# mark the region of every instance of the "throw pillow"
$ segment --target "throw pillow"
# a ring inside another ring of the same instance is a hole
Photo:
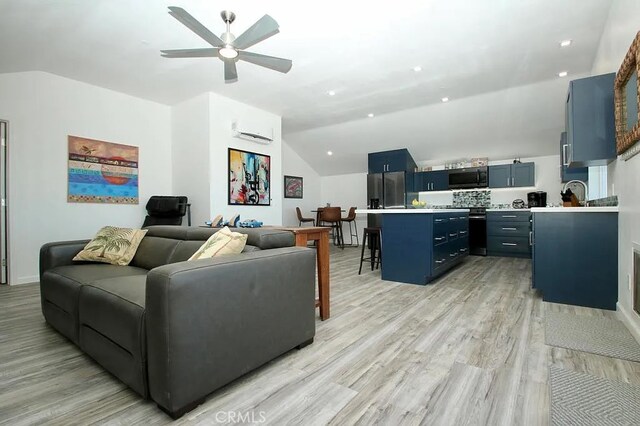
[[[194,254],[189,260],[195,260],[209,258],[216,256],[230,254],[236,254],[241,253],[245,246],[248,236],[249,235],[236,232],[232,232],[229,228],[225,226],[219,231],[213,234]]]
[[[147,230],[106,226],[99,230],[95,237],[84,247],[85,248],[72,259],[75,261],[90,261],[106,263],[116,265],[125,266],[129,264],[133,258],[141,241],[147,232]]]

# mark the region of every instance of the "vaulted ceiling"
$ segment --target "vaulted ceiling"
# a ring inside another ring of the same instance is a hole
[[[324,0],[320,2],[243,0],[218,2],[200,0],[168,1],[100,0],[24,0],[0,2],[0,72],[41,70],[170,105],[210,90],[283,116],[284,139],[322,175],[362,171],[366,163],[363,153],[407,146],[418,160],[451,159],[481,155],[503,157],[556,154],[557,141],[564,118],[563,99],[569,79],[589,74],[612,1],[608,0],[409,0],[393,3],[385,2]],[[166,59],[159,56],[160,49],[207,47],[206,43],[167,14],[167,5],[182,6],[217,35],[225,30],[218,13],[227,7],[238,15],[231,31],[238,35],[267,12],[280,23],[280,33],[248,50],[293,59],[293,69],[286,75],[245,63],[238,63],[239,82],[224,84],[222,63],[216,58]],[[560,40],[573,39],[571,47],[560,48]],[[569,73],[563,80],[557,75],[561,70]]]

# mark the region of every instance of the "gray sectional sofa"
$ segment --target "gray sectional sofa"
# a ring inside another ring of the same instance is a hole
[[[311,249],[295,247],[292,232],[264,228],[237,230],[248,235],[247,245],[242,254],[192,261],[186,261],[216,229],[167,226],[154,226],[149,228],[129,266],[75,262],[71,260],[89,240],[50,243],[43,246],[40,253],[40,278],[42,309],[47,322],[110,372],[145,398],[149,397],[175,419],[203,402],[206,395],[263,364],[296,347],[300,348],[312,342],[315,334],[315,252]]]

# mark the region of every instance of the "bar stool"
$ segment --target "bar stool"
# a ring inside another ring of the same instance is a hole
[[[341,213],[341,207],[324,207],[320,213],[320,222],[329,224],[333,230],[333,239],[334,245],[339,246],[344,250],[344,241],[342,232]]]
[[[353,236],[355,235],[356,239],[356,248],[359,244],[359,240],[358,236],[357,223],[355,222],[356,216],[356,212],[357,207],[351,207],[346,218],[342,218],[342,222],[345,222],[349,224],[350,242],[350,246],[354,246],[353,241]],[[354,226],[355,234],[354,234],[351,226],[352,222]]]
[[[371,270],[374,271],[374,264],[378,268],[381,262],[382,255],[381,240],[381,228],[377,227],[366,227],[363,231],[363,242],[358,276],[361,274],[362,266],[363,261],[369,260],[371,264]],[[369,239],[371,246],[371,252],[370,257],[364,257],[365,248],[367,245],[367,239]]]

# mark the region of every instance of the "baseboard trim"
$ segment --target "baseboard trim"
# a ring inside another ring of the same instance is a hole
[[[9,283],[9,285],[17,285],[26,284],[37,283],[39,280],[39,276],[35,275],[33,276],[27,276],[18,278],[13,282]]]
[[[636,340],[640,343],[640,321],[635,313],[627,310],[618,302],[616,305],[617,311],[617,315],[619,318],[627,327]]]

